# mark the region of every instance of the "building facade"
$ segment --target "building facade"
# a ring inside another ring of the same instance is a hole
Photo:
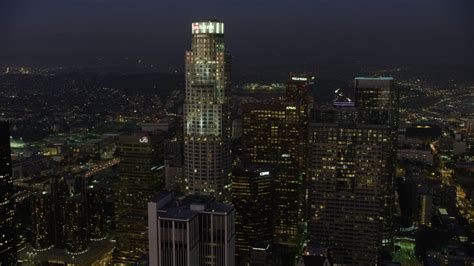
[[[54,246],[54,208],[50,207],[54,206],[52,202],[52,198],[50,194],[46,192],[36,192],[32,200],[31,216],[32,220],[31,229],[31,244],[34,249],[39,250],[43,250],[51,248]]]
[[[104,189],[92,186],[87,187],[86,191],[86,195],[87,217],[87,223],[89,238],[92,241],[97,241],[101,240],[105,238],[107,234],[107,224],[105,210],[106,202]]]
[[[66,204],[68,199],[71,195],[69,188],[69,186],[66,181],[65,177],[53,177],[51,180],[51,194],[53,205],[53,225],[54,243],[55,247],[60,248],[65,248],[65,227],[67,216]]]
[[[299,74],[291,73],[288,78],[286,86],[286,98],[291,101],[298,102],[306,104],[312,104],[311,88],[311,84],[313,86],[315,77],[310,74]]]
[[[193,193],[215,195],[219,197],[225,195],[225,186],[229,183],[230,159],[230,139],[231,129],[229,113],[226,104],[228,97],[228,87],[230,68],[230,62],[224,48],[224,23],[215,21],[192,22],[192,45],[191,50],[186,52],[185,62],[186,66],[186,92],[184,108],[184,172],[187,183],[187,189],[189,193]]]
[[[65,237],[65,248],[67,253],[72,255],[76,255],[81,254],[86,252],[89,247],[88,244],[88,237],[87,214],[87,210],[85,205],[84,200],[82,195],[76,195],[67,199],[66,206],[67,219],[66,219],[64,235]]]
[[[275,168],[274,181],[274,242],[282,245],[296,247],[301,243],[301,237],[303,221],[303,203],[305,191],[304,185],[306,158],[306,135],[305,122],[307,118],[306,108],[302,105],[282,100],[278,102],[272,101],[246,104],[242,106],[243,114],[242,159],[245,162],[270,166]]]
[[[382,234],[383,232],[383,246],[390,250],[393,246],[394,229],[393,228],[393,219],[395,212],[395,178],[397,162],[398,140],[399,112],[399,90],[396,88],[394,79],[391,77],[380,77],[376,78],[364,77],[358,77],[354,79],[355,95],[355,104],[358,111],[358,118],[361,123],[370,124],[382,124],[387,125],[390,129],[388,138],[390,155],[388,163],[388,173],[386,186],[387,191],[384,195],[384,216]]]
[[[385,248],[389,248],[393,241],[392,218],[395,198],[394,185],[396,154],[396,126],[398,122],[391,120],[397,111],[395,104],[392,109],[386,110],[379,106],[381,113],[376,112],[377,101],[386,93],[368,93],[364,95],[360,93],[355,97],[363,102],[338,103],[332,108],[316,110],[309,131],[309,147],[308,176],[310,180],[310,196],[309,229],[310,241],[314,244],[329,248],[335,263],[353,265],[376,265],[381,252]],[[391,79],[375,79],[374,84],[364,78],[364,84],[356,84],[356,96],[362,85],[376,91],[380,84],[388,85],[389,94],[396,95],[392,92]],[[390,83],[380,82],[390,80]]]
[[[233,206],[218,202],[211,196],[195,196],[191,195],[181,200],[176,200],[171,192],[164,192],[148,203],[149,249],[149,261],[151,266],[189,266],[193,265],[220,266],[233,266],[235,258],[235,230],[234,226],[235,212]]]
[[[250,259],[252,248],[266,248],[272,243],[273,237],[273,203],[274,199],[273,170],[271,167],[251,164],[241,164],[233,169],[232,174],[232,202],[236,211],[235,221],[236,235],[236,254],[241,262]]]
[[[0,264],[8,265],[12,265],[16,263],[16,256],[15,225],[15,214],[13,194],[12,161],[11,163],[10,135],[9,124],[5,121],[0,121],[0,218],[0,243],[2,244],[0,247]]]
[[[117,147],[121,161],[119,165],[120,180],[117,185],[116,192],[115,212],[116,226],[116,234],[117,240],[114,255],[114,263],[118,265],[122,264],[126,265],[135,263],[142,255],[147,253],[148,245],[147,234],[147,202],[158,192],[164,188],[164,167],[163,134],[158,131],[150,133],[148,132],[139,132],[128,135],[123,135],[118,139]]]

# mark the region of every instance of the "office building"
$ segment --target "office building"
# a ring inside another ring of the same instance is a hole
[[[236,254],[241,262],[250,259],[253,248],[266,248],[272,243],[273,235],[273,169],[267,166],[248,164],[241,164],[233,169],[232,174],[232,202],[235,208],[236,248]]]
[[[66,218],[66,222],[64,226],[65,247],[68,254],[75,255],[81,254],[86,252],[88,248],[88,235],[87,216],[87,212],[83,197],[82,195],[77,195],[69,198],[66,202],[66,210],[67,214]]]
[[[274,180],[275,191],[274,226],[274,242],[285,246],[296,247],[301,243],[304,191],[304,182],[306,159],[306,135],[305,122],[307,118],[306,108],[302,105],[284,101],[272,101],[268,102],[251,103],[242,105],[243,115],[242,158],[243,162],[270,166],[275,169]]]
[[[313,243],[330,248],[336,263],[353,264],[375,264],[382,244],[382,221],[387,218],[383,210],[385,206],[384,198],[387,193],[388,168],[390,153],[388,140],[390,133],[390,128],[383,125],[354,124],[354,119],[346,120],[336,115],[336,120],[323,120],[322,117],[310,126],[310,154],[308,174],[311,179],[310,202],[310,238]]]
[[[84,252],[72,255],[65,249],[53,247],[53,248],[45,250],[37,250],[28,245],[18,253],[18,261],[23,265],[56,265],[79,266],[87,265],[94,266],[114,265],[112,262],[112,256],[114,245],[109,236],[108,238],[98,241],[89,242],[89,248]]]
[[[123,264],[132,264],[138,260],[142,255],[147,253],[148,244],[147,235],[147,204],[150,199],[164,187],[164,163],[163,134],[159,131],[150,133],[142,132],[120,136],[117,145],[120,158],[119,170],[120,180],[117,185],[115,193],[116,197],[115,208],[116,236],[117,241],[114,256],[114,263],[118,265]]]
[[[294,105],[297,105],[300,110],[301,122],[300,128],[304,133],[304,140],[301,144],[301,147],[306,150],[307,146],[309,118],[309,114],[313,108],[314,100],[312,95],[312,91],[314,83],[315,77],[308,73],[302,73],[298,74],[294,73],[290,73],[287,80],[286,85],[286,99]],[[302,184],[304,192],[304,198],[307,199],[309,193],[308,186],[309,182],[306,175],[306,164],[302,167],[304,179]],[[303,208],[303,219],[307,220],[308,214],[307,200],[304,200],[302,210]]]
[[[93,241],[97,241],[101,240],[105,238],[107,234],[107,224],[105,212],[105,191],[104,189],[92,186],[88,186],[86,190],[86,194],[87,218],[88,227],[89,239]]]
[[[67,214],[66,205],[67,201],[71,194],[67,183],[65,177],[55,177],[51,179],[51,195],[53,203],[53,221],[54,243],[55,247],[60,248],[65,248],[65,227]]]
[[[114,248],[114,243],[107,233],[107,227],[105,213],[105,195],[104,190],[93,186],[88,186],[83,192],[76,194],[69,193],[69,186],[65,178],[53,178],[51,187],[54,193],[38,192],[33,195],[31,207],[31,243],[23,247],[17,260],[25,265],[35,264],[82,265],[112,265],[112,252]],[[59,243],[55,243],[57,235],[61,237]],[[71,182],[71,185],[77,185],[77,182]],[[56,213],[56,209],[61,210]]]
[[[15,214],[13,194],[12,164],[11,160],[10,137],[9,124],[5,121],[0,121],[0,218],[0,264],[11,265],[16,263],[16,253],[15,228]]]
[[[45,250],[53,247],[54,243],[54,209],[50,207],[53,206],[51,194],[46,192],[36,192],[32,200],[31,216],[32,220],[31,229],[31,243],[32,247],[36,250]]]
[[[388,92],[380,93],[371,92],[364,95],[360,91],[356,99],[360,99],[363,95],[362,103],[336,103],[334,107],[315,111],[313,121],[310,126],[309,144],[308,176],[310,180],[310,215],[309,228],[310,242],[328,248],[335,263],[342,264],[373,265],[377,263],[381,251],[385,248],[389,248],[393,242],[392,218],[394,209],[394,183],[396,155],[396,141],[397,109],[396,105],[382,107],[377,105],[387,102],[382,100],[386,94],[395,95],[390,84]],[[356,96],[362,85],[377,90],[380,81],[391,80],[384,78],[374,80],[375,85],[365,78],[363,83],[356,83]]]
[[[399,116],[399,92],[392,77],[380,77],[374,78],[358,77],[354,79],[355,95],[355,104],[360,122],[367,124],[383,124],[389,126],[391,130],[388,137],[390,155],[388,159],[387,180],[387,193],[384,194],[384,211],[385,211],[383,223],[383,245],[389,249],[393,248],[393,238],[394,234],[393,223],[393,219],[395,212],[395,177],[397,162],[398,136]]]
[[[359,113],[359,119],[365,123],[376,123],[374,124],[384,123],[390,125],[393,129],[398,128],[398,110],[399,92],[395,89],[394,80],[390,77],[368,78],[362,77],[358,77],[354,79],[355,93],[355,103]],[[394,134],[398,134],[396,130]]]
[[[308,104],[312,103],[311,87],[314,83],[314,76],[307,74],[299,74],[291,73],[288,78],[286,86],[286,97],[289,101],[300,102],[298,103]]]
[[[230,139],[231,129],[229,113],[227,108],[229,73],[229,56],[225,53],[224,40],[224,23],[215,21],[192,22],[192,45],[191,50],[186,52],[185,62],[186,66],[185,72],[186,76],[186,92],[184,108],[184,174],[188,184],[188,192],[192,193],[214,195],[224,197],[225,186],[229,183],[230,159]]]
[[[221,266],[233,266],[235,258],[235,230],[234,225],[235,211],[233,206],[217,202],[214,197],[208,196],[190,195],[181,200],[176,200],[171,192],[162,192],[158,196],[148,203],[149,247],[149,260],[151,266],[192,266],[196,265]]]

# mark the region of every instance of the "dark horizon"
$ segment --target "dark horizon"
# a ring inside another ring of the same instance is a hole
[[[4,65],[43,67],[66,66],[128,66],[153,65],[158,72],[181,72],[184,68],[184,51],[189,49],[191,21],[210,18],[224,21],[227,50],[233,54],[233,74],[239,76],[254,76],[256,72],[276,75],[294,70],[325,71],[334,72],[346,69],[362,69],[372,66],[389,66],[474,67],[474,56],[471,48],[474,44],[474,2],[467,0],[432,0],[400,1],[389,3],[371,0],[362,1],[356,4],[351,1],[303,1],[296,3],[286,1],[258,2],[245,1],[193,3],[143,0],[139,2],[127,0],[111,1],[107,0],[97,1],[85,0],[64,2],[58,0],[34,1],[0,2],[0,22],[5,30],[4,40],[0,45],[0,59]]]

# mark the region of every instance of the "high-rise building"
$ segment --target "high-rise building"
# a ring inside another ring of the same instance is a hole
[[[360,120],[365,123],[376,123],[374,124],[384,123],[389,125],[394,128],[398,128],[398,110],[399,92],[395,89],[393,78],[389,77],[370,78],[358,77],[354,79],[355,93],[355,104],[359,114],[358,115]],[[396,130],[394,133],[397,134]]]
[[[196,266],[200,265],[215,266],[233,266],[235,258],[235,230],[234,225],[235,211],[233,206],[217,202],[214,197],[208,196],[190,195],[181,200],[175,200],[172,192],[163,192],[154,199],[148,203],[149,262],[151,266]]]
[[[53,221],[54,243],[55,247],[60,248],[65,248],[65,229],[67,213],[66,210],[66,205],[67,201],[70,196],[69,186],[66,181],[65,177],[54,177],[51,181],[51,194],[53,205]]]
[[[232,202],[236,211],[235,225],[236,231],[236,254],[242,262],[250,259],[252,248],[266,248],[272,243],[273,237],[273,169],[267,166],[248,164],[242,164],[233,169],[232,174]]]
[[[336,262],[346,264],[361,264],[372,265],[376,263],[378,254],[382,245],[382,227],[383,219],[387,219],[384,213],[384,198],[387,192],[388,168],[390,154],[388,141],[391,129],[383,125],[369,125],[354,123],[354,119],[346,120],[344,116],[336,110],[335,120],[325,120],[321,117],[310,126],[310,156],[308,173],[311,178],[310,207],[310,238],[313,243],[330,248]]]
[[[291,101],[309,104],[312,100],[311,91],[311,85],[314,84],[314,76],[307,74],[299,74],[291,73],[288,78],[286,90],[286,98]]]
[[[90,186],[84,189],[74,191],[79,194],[69,193],[69,186],[64,178],[53,179],[52,187],[56,197],[47,192],[39,192],[34,194],[31,207],[31,245],[27,245],[18,253],[18,261],[24,264],[40,265],[54,263],[62,265],[112,265],[112,256],[114,244],[107,232],[105,217],[105,195],[103,190]],[[55,245],[55,236],[60,236],[60,241]],[[54,214],[60,214],[57,220]],[[60,211],[56,212],[56,204]],[[58,227],[59,234],[55,234]]]
[[[301,111],[300,115],[302,116],[300,128],[304,133],[304,138],[301,147],[306,150],[307,146],[309,119],[309,115],[313,107],[314,100],[312,94],[312,87],[314,84],[315,77],[309,73],[304,73],[298,74],[294,73],[290,73],[286,85],[286,99],[294,105],[298,105],[298,106]],[[304,179],[303,182],[304,198],[307,199],[309,191],[309,182],[306,175],[306,165],[302,166]],[[307,200],[303,200],[303,219],[307,220],[308,216],[308,211]]]
[[[230,137],[231,129],[229,113],[226,103],[228,98],[228,87],[230,68],[230,61],[224,46],[224,23],[216,21],[202,21],[192,23],[192,45],[191,50],[186,52],[186,94],[184,108],[184,172],[188,185],[188,192],[193,193],[215,195],[219,197],[225,196],[225,187],[229,181],[229,174],[231,162],[230,157]]]
[[[163,135],[160,131],[150,132],[140,132],[132,134],[120,136],[117,145],[120,158],[119,170],[120,180],[117,185],[115,193],[116,197],[115,208],[116,236],[116,249],[114,255],[114,263],[118,265],[123,264],[132,264],[138,260],[142,255],[147,253],[148,244],[147,235],[147,204],[150,199],[164,187],[164,160]]]
[[[313,121],[310,126],[308,172],[311,184],[309,203],[310,207],[309,235],[312,243],[329,248],[335,263],[353,265],[375,265],[384,246],[390,246],[392,242],[392,218],[394,203],[394,183],[396,152],[396,142],[394,138],[397,122],[391,119],[392,114],[396,120],[397,109],[396,104],[391,106],[394,110],[379,108],[383,113],[378,113],[375,104],[368,109],[366,103],[375,103],[375,99],[370,100],[369,97],[380,97],[385,94],[367,93],[361,103],[338,103],[332,108],[316,110]],[[364,88],[372,86],[374,91],[378,87],[364,79]],[[362,85],[356,83],[356,95],[360,98],[363,93],[357,91]],[[375,79],[374,84],[381,81],[390,79]],[[389,85],[390,94],[395,95],[392,91],[393,87]]]
[[[36,250],[43,250],[51,248],[54,244],[54,210],[52,202],[51,194],[46,192],[36,192],[32,200],[31,216],[32,220],[31,229],[31,243],[32,247]]]
[[[107,233],[107,225],[105,211],[105,191],[101,188],[95,187],[91,185],[87,187],[86,192],[86,201],[89,239],[93,241],[97,241],[102,240],[106,237]]]
[[[274,197],[275,201],[274,216],[274,242],[287,246],[296,247],[301,243],[304,191],[304,179],[306,160],[306,137],[305,122],[307,117],[306,108],[302,105],[291,102],[279,101],[281,102],[252,103],[243,105],[242,161],[250,163],[267,165],[275,168],[274,180],[275,190]]]
[[[385,211],[383,223],[383,245],[389,248],[393,247],[393,238],[394,234],[393,225],[393,219],[395,212],[395,178],[397,162],[398,135],[399,115],[399,92],[395,85],[393,77],[380,77],[374,78],[358,77],[354,79],[355,95],[355,103],[357,110],[358,118],[362,123],[369,124],[383,124],[389,126],[391,130],[388,137],[389,148],[391,155],[388,159],[388,174],[386,186],[387,191],[384,195],[384,211]]]
[[[0,264],[7,265],[15,265],[17,256],[16,252],[15,229],[15,215],[13,193],[12,164],[11,160],[10,137],[9,124],[5,121],[0,121],[0,245]]]
[[[81,254],[86,252],[88,248],[88,233],[87,218],[86,207],[84,203],[83,195],[76,195],[69,198],[66,202],[66,214],[67,212],[64,234],[65,246],[67,254],[76,255]]]

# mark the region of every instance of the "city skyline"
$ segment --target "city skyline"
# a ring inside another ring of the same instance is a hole
[[[83,21],[71,16],[77,27],[70,27],[72,33],[87,24],[97,22],[94,18],[107,5],[111,9],[98,20],[110,18],[116,12],[126,12],[110,33],[103,24],[74,36],[84,42],[90,42],[94,31],[102,31],[104,41],[114,32],[123,38],[105,52],[102,48],[107,42],[91,42],[89,52],[103,54],[101,67],[84,68],[76,63],[66,68],[36,68],[11,66],[0,72],[0,131],[0,213],[8,219],[0,219],[0,265],[64,265],[238,266],[427,265],[474,264],[474,110],[474,79],[459,80],[414,69],[367,67],[377,61],[384,62],[413,60],[420,64],[438,64],[445,67],[444,74],[454,71],[445,61],[469,62],[470,18],[465,16],[466,1],[449,5],[441,0],[420,0],[387,4],[365,0],[359,4],[304,1],[290,8],[286,2],[256,3],[249,10],[247,3],[203,4],[174,16],[173,11],[180,11],[179,5],[168,3],[134,5],[127,0],[118,0],[112,6],[108,1],[74,0],[78,14],[92,8]],[[119,62],[112,63],[115,73],[105,66],[106,57],[117,53],[117,48],[131,46],[138,50],[159,40],[180,51],[181,64],[170,51],[163,58],[168,66],[177,65],[182,69],[161,73],[159,68],[140,58],[127,69]],[[415,25],[416,10],[419,17],[442,13],[457,19],[445,21],[436,33],[443,36],[457,24],[456,37],[419,50],[434,37],[428,28],[417,36],[422,42],[406,37],[425,25],[435,28],[439,23],[429,19]],[[181,21],[168,27],[158,27],[160,39],[147,38],[130,43],[130,30],[135,28],[135,36],[145,36],[132,17],[149,25],[157,21],[146,16],[157,6],[166,7],[154,17],[161,21]],[[318,19],[332,21],[325,34],[307,35]],[[53,0],[45,0],[51,11],[66,15],[68,6]],[[337,76],[327,79],[313,67],[318,64],[327,65]],[[78,59],[86,47],[68,46],[53,52],[58,57],[68,49],[74,49]],[[252,82],[231,83],[235,74],[248,77]],[[212,18],[194,20],[183,26],[191,13]],[[38,41],[37,52],[51,59]],[[51,23],[43,37],[59,29]],[[252,78],[264,76],[271,82],[260,83]],[[30,1],[7,5],[14,10]],[[328,39],[326,48],[314,44]],[[245,24],[236,25],[236,13]],[[406,20],[395,23],[403,12]],[[60,45],[60,41],[50,46],[51,51]],[[316,59],[314,51],[326,56]],[[316,13],[322,16],[308,22]],[[63,19],[52,17],[47,23]]]

